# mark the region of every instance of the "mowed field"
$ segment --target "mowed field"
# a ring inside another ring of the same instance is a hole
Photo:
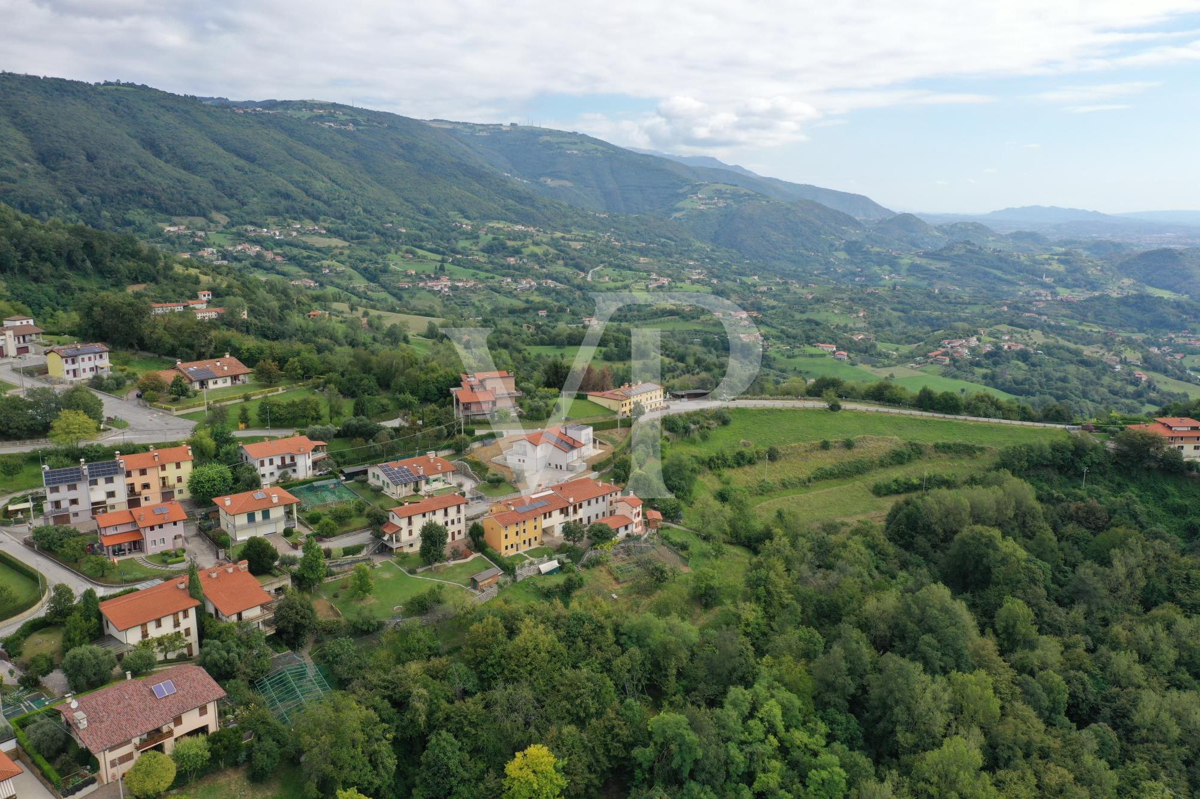
[[[406,325],[409,333],[422,334],[430,321],[440,325],[444,321],[441,317],[423,316],[385,311],[369,310],[370,315],[379,317],[389,324],[396,323]],[[349,304],[342,302],[333,302],[330,306],[342,312],[349,312]]]
[[[968,392],[984,392],[1006,400],[1018,399],[1013,395],[1004,391],[968,381],[945,377],[932,371],[918,370],[903,366],[893,367],[862,367],[875,375],[877,379],[885,379],[890,375],[894,375],[894,383],[915,392],[926,386],[935,391]]]

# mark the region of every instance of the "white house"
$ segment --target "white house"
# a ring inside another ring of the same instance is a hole
[[[262,485],[271,485],[282,480],[296,480],[305,479],[314,475],[316,464],[326,457],[326,442],[310,440],[307,436],[300,435],[252,444],[242,444],[239,449],[242,460],[257,467]]]
[[[235,541],[240,542],[254,536],[264,536],[282,533],[285,527],[296,525],[296,508],[300,501],[287,491],[277,487],[269,487],[216,498],[213,500],[219,512],[220,527]]]
[[[546,479],[553,479],[555,474],[566,476],[583,471],[587,466],[587,459],[596,454],[592,427],[585,425],[567,425],[529,434],[515,440],[505,452],[505,464],[515,473],[519,472],[530,482],[542,482]]]
[[[275,630],[273,613],[275,598],[264,589],[257,578],[249,572],[248,562],[243,560],[235,564],[217,564],[199,572],[200,579],[206,612],[223,622],[248,622],[269,634]]]
[[[428,522],[435,522],[447,528],[448,534],[447,549],[462,545],[465,538],[466,525],[465,518],[466,498],[459,494],[443,494],[393,508],[389,513],[389,522],[383,526],[384,543],[393,550],[415,551],[420,548],[420,529]]]
[[[391,497],[399,499],[409,495],[452,485],[451,477],[455,472],[454,464],[428,451],[425,455],[371,466],[368,470],[368,480],[369,484]]]
[[[177,577],[151,587],[105,601],[100,603],[103,633],[130,647],[175,633],[183,635],[181,647],[170,652],[158,652],[159,659],[182,654],[192,657],[199,652],[198,624],[196,617],[200,603],[189,594],[187,577]]]

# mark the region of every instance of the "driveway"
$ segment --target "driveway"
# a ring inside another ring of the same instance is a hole
[[[31,767],[22,762],[18,764],[24,772],[13,779],[17,799],[54,799],[54,795],[31,773]]]

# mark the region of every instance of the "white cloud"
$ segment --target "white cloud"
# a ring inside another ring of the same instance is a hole
[[[1131,109],[1134,106],[1127,104],[1093,104],[1087,105],[1068,106],[1064,109],[1070,113],[1083,114]]]
[[[1037,98],[1046,102],[1057,103],[1086,104],[1141,93],[1149,89],[1163,85],[1159,82],[1138,81],[1087,85],[1068,86],[1038,94]]]
[[[583,119],[628,143],[651,142],[663,147],[758,146],[800,140],[806,127],[851,109],[897,105],[987,102],[986,95],[912,88],[922,82],[1083,72],[1200,58],[1200,45],[1153,29],[1198,9],[1196,0],[1093,0],[1087,3],[1047,3],[1043,0],[915,0],[900,4],[878,0],[771,2],[732,5],[725,0],[604,0],[496,2],[484,0],[397,3],[386,0],[209,0],[0,0],[0,69],[89,80],[118,79],[147,83],[172,91],[250,99],[311,97],[347,101],[416,116],[505,121],[522,118],[529,102],[548,96],[624,95],[657,107],[651,113]],[[1076,105],[1100,104],[1095,98],[1056,101]]]

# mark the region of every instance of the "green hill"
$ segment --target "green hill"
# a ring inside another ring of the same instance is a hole
[[[1200,248],[1181,249],[1164,248],[1141,253],[1121,262],[1117,268],[1122,274],[1153,287],[1188,295],[1194,299],[1200,299]]]

